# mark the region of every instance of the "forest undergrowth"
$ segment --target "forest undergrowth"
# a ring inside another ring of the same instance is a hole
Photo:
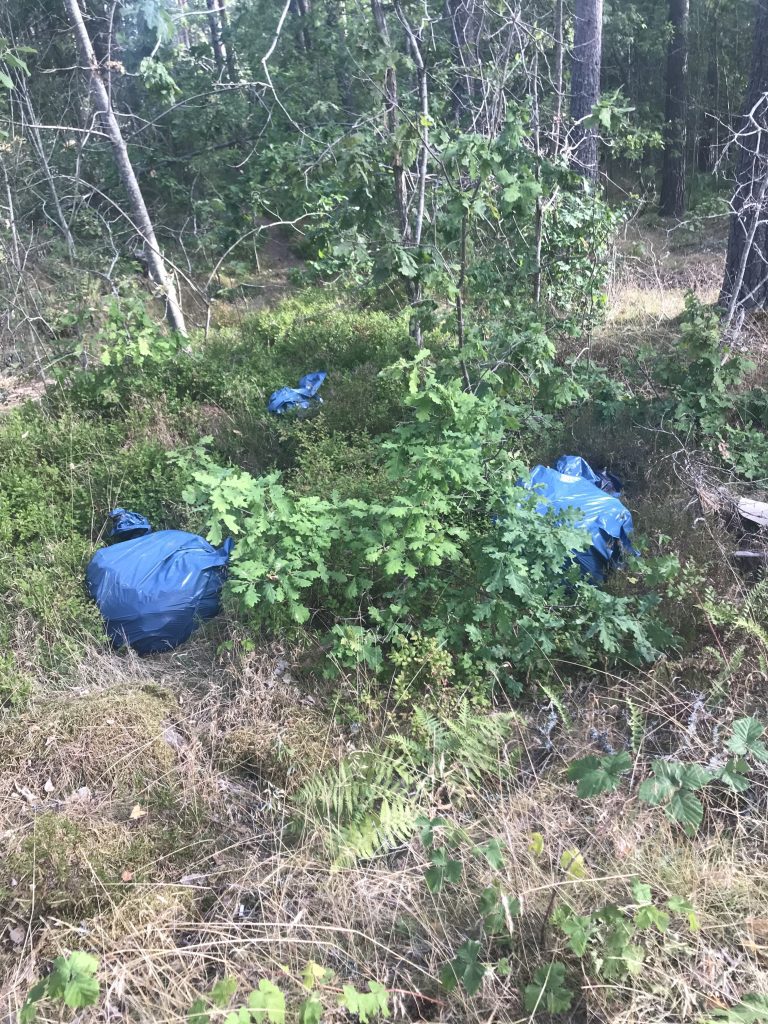
[[[681,242],[662,225],[627,228],[618,247],[605,319],[588,338],[565,339],[550,368],[526,390],[463,391],[439,330],[415,351],[403,316],[357,308],[350,296],[302,289],[270,310],[222,309],[221,323],[183,353],[131,295],[109,311],[85,372],[79,359],[59,367],[40,399],[17,404],[9,377],[0,429],[0,676],[0,828],[6,853],[0,872],[2,1019],[153,1021],[321,1020],[695,1022],[768,1020],[768,809],[767,582],[744,575],[732,557],[748,532],[732,511],[737,496],[766,497],[758,455],[766,368],[760,324],[749,341],[753,360],[721,361],[710,309],[722,242],[706,233]],[[242,553],[233,563],[225,611],[174,653],[146,658],[110,651],[83,585],[84,568],[115,504],[137,509],[162,526],[233,532]],[[525,466],[551,461],[566,451],[621,475],[642,553],[599,590],[561,570],[579,535],[504,498]],[[274,388],[318,368],[330,371],[319,412],[285,421],[267,415],[264,401]]]

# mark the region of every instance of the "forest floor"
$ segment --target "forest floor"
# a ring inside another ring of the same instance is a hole
[[[451,897],[424,886],[428,852],[417,837],[358,865],[335,866],[324,845],[321,823],[297,837],[289,828],[301,784],[375,739],[379,718],[351,726],[337,714],[338,691],[303,668],[291,645],[255,649],[228,613],[173,653],[141,659],[83,640],[68,674],[46,670],[39,637],[54,655],[68,640],[54,631],[72,587],[57,568],[59,592],[38,595],[15,621],[9,643],[30,684],[30,695],[0,723],[0,842],[7,851],[0,881],[0,1021],[14,1024],[29,989],[57,955],[79,949],[99,956],[99,1008],[76,1011],[76,1021],[185,1021],[195,1000],[225,974],[252,988],[261,977],[278,981],[296,1002],[307,963],[315,961],[334,972],[319,981],[323,999],[329,1007],[343,984],[384,983],[394,1019],[411,1021],[528,1022],[520,993],[542,962],[571,956],[545,926],[556,896],[585,914],[611,900],[621,904],[633,879],[649,886],[655,904],[684,900],[693,910],[638,938],[644,960],[617,984],[606,985],[584,968],[570,1009],[537,1020],[639,1024],[709,1020],[717,1009],[736,1005],[746,993],[768,994],[768,771],[756,764],[748,802],[708,797],[705,826],[691,839],[657,809],[639,801],[633,784],[594,800],[578,800],[564,770],[575,757],[628,749],[638,777],[654,752],[707,763],[722,753],[722,736],[744,713],[768,721],[763,618],[747,603],[743,628],[709,624],[708,637],[644,670],[575,673],[555,693],[535,689],[520,706],[502,759],[517,757],[517,768],[475,788],[456,806],[436,800],[435,810],[471,832],[473,847],[462,848],[463,880]],[[593,358],[611,368],[641,344],[668,348],[690,287],[708,302],[715,298],[724,254],[721,234],[706,227],[692,238],[658,227],[630,225],[619,244],[606,321],[591,340]],[[665,438],[641,429],[599,430],[587,414],[569,427],[580,453],[628,472],[628,499],[640,534],[665,535],[670,547],[708,566],[700,591],[749,602],[749,587],[730,565],[739,538],[720,517],[703,515],[691,478],[680,472]],[[471,851],[495,839],[506,849],[502,883],[524,906],[505,971],[489,972],[475,997],[441,988],[438,975],[468,936],[465,907],[475,886],[493,885],[499,874]],[[286,291],[294,257],[272,251],[256,280],[267,304]],[[0,379],[0,413],[39,393],[37,386]],[[249,312],[236,301],[218,317],[236,329]],[[365,708],[366,680],[348,679],[348,699]],[[323,1021],[349,1021],[345,1011],[329,1009]]]

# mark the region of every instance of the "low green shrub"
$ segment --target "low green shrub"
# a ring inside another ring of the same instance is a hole
[[[520,451],[522,410],[489,391],[482,397],[463,391],[459,381],[439,382],[425,351],[412,363],[401,363],[394,372],[407,378],[406,421],[378,443],[383,454],[382,475],[390,491],[343,497],[329,486],[322,495],[296,492],[277,471],[261,477],[217,464],[202,447],[178,458],[193,480],[185,495],[205,522],[212,544],[231,533],[237,541],[232,561],[229,588],[258,626],[276,629],[290,622],[335,628],[335,656],[347,668],[353,660],[375,673],[383,669],[382,651],[403,650],[401,636],[435,641],[450,660],[446,674],[484,700],[497,683],[518,694],[528,676],[549,677],[558,658],[584,665],[606,658],[652,659],[659,640],[653,617],[654,598],[616,597],[579,581],[575,569],[566,569],[572,550],[587,547],[588,537],[565,522],[536,512],[536,498],[515,487],[526,467]]]

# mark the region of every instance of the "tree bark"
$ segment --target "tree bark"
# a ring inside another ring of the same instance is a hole
[[[552,142],[553,155],[557,156],[560,150],[562,123],[562,117],[564,86],[564,75],[563,0],[555,0],[554,17],[554,35],[555,49],[554,60],[555,66],[554,70],[555,106],[553,118]]]
[[[478,58],[476,5],[475,0],[446,0],[446,14],[450,23],[451,39],[455,65],[453,83],[451,89],[451,117],[457,123],[462,124],[467,120],[464,116],[468,107],[472,107],[475,96]]]
[[[220,39],[223,47],[227,70],[228,77],[231,83],[236,83],[239,81],[239,75],[236,56],[231,36],[229,19],[226,7],[226,0],[218,0],[221,29]]]
[[[736,167],[736,190],[733,198],[724,279],[719,302],[726,311],[727,321],[731,320],[736,309],[768,308],[768,210],[766,200],[768,192],[768,0],[756,0],[751,71],[743,112],[736,125],[738,152]]]
[[[572,66],[571,101],[570,113],[573,124],[571,131],[572,152],[570,162],[573,169],[592,181],[597,181],[599,172],[598,153],[598,138],[596,130],[583,124],[600,97],[600,72],[601,68],[603,0],[575,0],[574,17],[574,40]]]
[[[384,82],[384,97],[385,125],[392,147],[392,166],[394,182],[395,202],[402,244],[407,246],[410,242],[410,227],[407,214],[407,199],[405,174],[400,147],[397,141],[398,111],[398,90],[396,68],[391,61],[386,68]],[[376,27],[385,49],[389,51],[391,47],[391,41],[385,15],[380,0],[371,0],[371,8]]]
[[[208,12],[207,17],[212,48],[217,71],[220,76],[223,72],[224,68],[224,59],[219,30],[219,25],[216,13],[217,0],[206,0],[206,4]]]
[[[166,315],[172,327],[186,337],[186,326],[173,279],[167,269],[158,245],[153,225],[131,163],[127,148],[101,76],[92,44],[77,0],[63,0],[74,33],[82,61],[88,71],[91,92],[103,126],[110,139],[119,176],[128,197],[134,224],[143,240],[151,273],[166,298]]]
[[[665,216],[681,217],[685,213],[686,199],[686,134],[688,71],[688,40],[689,0],[669,0],[669,20],[673,29],[668,48],[665,93],[664,149],[660,203],[660,213]]]

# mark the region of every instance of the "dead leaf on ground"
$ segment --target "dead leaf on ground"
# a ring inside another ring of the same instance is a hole
[[[45,792],[49,794],[55,791],[55,787],[50,778],[48,778],[43,787]]]
[[[8,934],[11,941],[14,945],[20,945],[24,942],[26,935],[26,929],[20,926],[18,926],[11,929]]]
[[[129,820],[137,820],[147,815],[147,811],[141,807],[138,803],[133,806],[129,816]]]
[[[133,880],[134,876],[134,872],[129,870],[124,870],[121,874],[121,880],[124,882],[129,882]]]

